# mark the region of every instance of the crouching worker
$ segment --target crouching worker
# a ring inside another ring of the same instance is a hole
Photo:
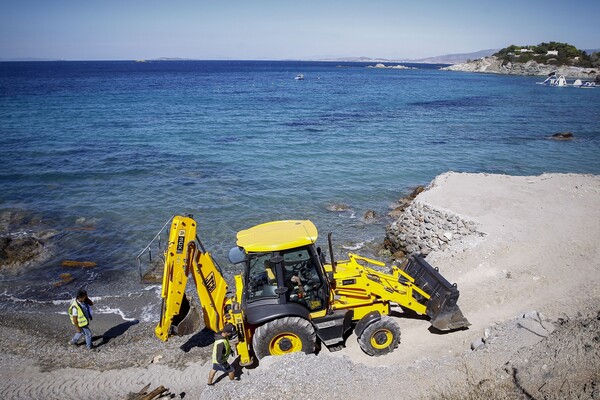
[[[71,321],[77,331],[69,343],[75,346],[83,334],[84,335],[87,348],[92,350],[94,347],[92,343],[92,333],[89,327],[89,324],[92,319],[92,315],[90,307],[94,303],[89,298],[85,290],[81,289],[77,294],[76,298],[71,303],[68,310]]]
[[[229,339],[235,332],[235,327],[230,323],[226,323],[222,331],[215,333],[215,340],[213,348],[212,359],[213,364],[208,376],[208,385],[212,387],[214,377],[217,371],[221,371],[227,373],[232,382],[235,378],[235,370],[228,362],[228,358],[232,353],[231,344],[229,343]]]

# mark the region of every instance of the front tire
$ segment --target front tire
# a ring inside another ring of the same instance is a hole
[[[270,355],[283,355],[301,351],[307,354],[315,352],[316,336],[314,328],[310,322],[300,317],[284,317],[267,323],[258,327],[255,331],[252,341],[254,352],[257,358],[260,359]]]
[[[396,348],[400,342],[400,328],[397,322],[388,316],[382,316],[381,319],[367,326],[360,337],[358,338],[358,342],[362,350],[367,354],[371,356],[380,356],[391,352]]]

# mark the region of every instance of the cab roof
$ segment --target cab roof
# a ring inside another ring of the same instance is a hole
[[[315,243],[318,236],[317,227],[309,220],[285,220],[269,222],[255,226],[246,230],[239,231],[237,234],[237,245],[245,249],[246,253],[276,251],[299,247]]]

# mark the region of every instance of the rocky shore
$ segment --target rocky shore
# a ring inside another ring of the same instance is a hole
[[[378,398],[429,399],[533,399],[600,398],[600,245],[600,175],[548,174],[527,177],[481,174],[445,173],[409,200],[402,200],[386,240],[409,251],[430,250],[427,260],[460,289],[459,306],[472,325],[467,329],[441,334],[429,330],[429,321],[393,307],[391,315],[397,317],[402,330],[402,342],[397,350],[383,357],[369,357],[361,351],[354,334],[347,338],[345,348],[333,353],[322,347],[316,355],[293,354],[285,357],[268,357],[248,368],[238,369],[240,381],[217,380],[215,387],[206,387],[213,335],[205,329],[190,337],[175,337],[164,343],[153,337],[153,322],[124,321],[114,314],[95,316],[92,327],[98,351],[87,351],[84,346],[72,346],[67,343],[73,332],[65,314],[0,313],[0,397],[10,399],[132,399],[131,394],[164,386],[167,390],[162,398],[183,399],[319,399],[324,396],[349,399]]]
[[[537,76],[547,76],[553,73],[571,78],[584,78],[590,80],[594,80],[599,72],[597,69],[568,66],[557,66],[540,64],[533,60],[523,63],[516,63],[508,62],[506,63],[494,56],[489,56],[463,63],[441,68],[442,70],[466,72],[473,72],[499,74]]]

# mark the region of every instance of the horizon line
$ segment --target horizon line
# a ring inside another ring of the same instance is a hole
[[[176,57],[164,57],[144,59],[117,59],[77,59],[43,58],[29,57],[5,59],[0,58],[0,62],[117,62],[115,61],[132,62],[171,61],[259,61],[314,62],[383,62],[406,63],[439,64],[450,64],[452,63],[434,62],[430,62],[420,61],[426,59],[442,57],[441,55],[436,57],[429,57],[421,59],[395,59],[381,58],[359,57],[318,58],[313,59],[309,58],[303,59],[288,58],[276,59],[277,58],[235,59],[231,58],[223,59],[182,58]]]

